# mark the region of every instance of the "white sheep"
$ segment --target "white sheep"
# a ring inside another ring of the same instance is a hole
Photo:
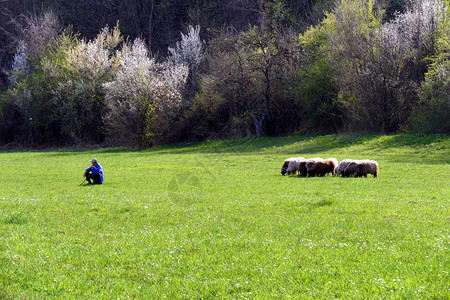
[[[339,162],[336,170],[336,174],[337,176],[341,176],[348,165],[350,163],[354,160],[351,159],[345,159]]]
[[[297,158],[289,158],[285,160],[281,168],[281,174],[284,176],[287,172],[288,167],[290,162],[296,159]]]
[[[301,161],[303,161],[306,159],[303,157],[297,157],[290,161],[288,167],[286,171],[288,175],[295,174],[299,171]]]

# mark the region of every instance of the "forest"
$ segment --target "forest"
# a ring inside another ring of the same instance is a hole
[[[101,145],[145,148],[160,145],[211,139],[290,135],[299,134],[311,135],[345,133],[352,134],[432,133],[449,134],[450,127],[450,0],[129,0],[58,0],[0,0],[0,147],[45,147]]]

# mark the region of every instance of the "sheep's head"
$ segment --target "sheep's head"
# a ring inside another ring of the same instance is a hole
[[[286,160],[283,165],[281,169],[281,174],[284,176],[286,174],[288,166],[290,162],[290,160]]]

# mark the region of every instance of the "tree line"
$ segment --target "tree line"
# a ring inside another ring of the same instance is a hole
[[[147,147],[159,144],[202,140],[208,138],[221,138],[292,134],[424,132],[449,134],[450,128],[450,16],[448,0],[283,0],[173,1],[161,0],[95,1],[5,0],[0,3],[0,55],[2,67],[0,101],[0,145],[49,146],[95,144]]]

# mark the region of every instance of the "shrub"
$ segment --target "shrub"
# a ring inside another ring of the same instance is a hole
[[[178,65],[169,62],[157,63],[155,59],[150,57],[144,41],[136,39],[131,46],[124,46],[119,57],[119,68],[114,80],[103,85],[106,92],[106,98],[109,110],[104,119],[108,127],[108,134],[113,141],[119,144],[149,146],[153,144],[156,137],[169,130],[170,120],[179,107],[182,99],[182,93],[188,74],[188,67],[182,64]]]
[[[425,75],[425,80],[422,82],[420,90],[420,101],[415,107],[408,124],[404,126],[404,130],[409,131],[429,133],[443,133],[448,134],[450,131],[450,40],[450,33],[448,29],[450,26],[450,14],[448,10],[449,5],[447,2],[447,6],[441,6],[442,16],[438,19],[436,36],[434,45],[436,49],[430,59],[431,62],[429,71]]]
[[[204,42],[200,38],[200,26],[193,27],[189,24],[187,34],[181,33],[181,41],[176,43],[175,47],[168,47],[169,55],[168,60],[177,65],[183,64],[189,67],[191,73],[195,73],[201,62],[205,54],[205,49]]]
[[[24,40],[20,40],[15,54],[13,60],[12,66],[11,68],[11,72],[4,72],[8,75],[8,79],[10,86],[12,86],[25,76],[27,69],[27,46]]]

